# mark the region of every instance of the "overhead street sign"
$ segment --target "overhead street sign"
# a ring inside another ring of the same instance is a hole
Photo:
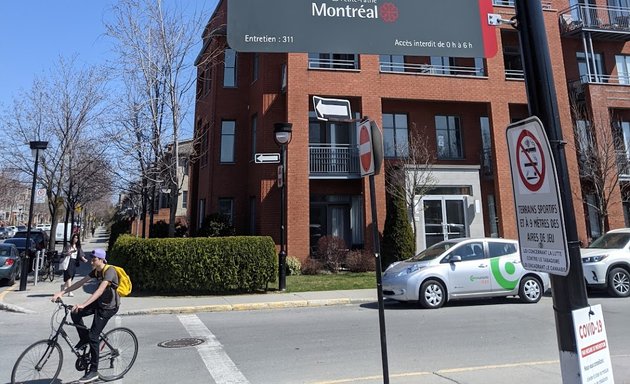
[[[331,120],[350,120],[352,115],[349,100],[341,99],[331,99],[313,96],[313,105],[318,119],[326,121]]]
[[[279,163],[280,161],[280,154],[278,153],[256,153],[255,156],[255,163]]]
[[[509,125],[507,129],[508,150],[514,195],[521,261],[525,269],[558,275],[567,276],[569,272],[569,256],[561,201],[557,176],[549,143],[541,122],[537,117],[532,117]]]
[[[496,27],[489,25],[488,15],[493,13],[492,0],[448,0],[430,1],[406,0],[228,0],[227,38],[229,46],[237,51],[248,52],[321,52],[330,53],[389,54],[419,56],[478,57],[492,57],[497,53]]]

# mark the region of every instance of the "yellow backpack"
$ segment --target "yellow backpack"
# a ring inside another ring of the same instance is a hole
[[[106,264],[103,270],[103,276],[108,267],[113,267],[117,273],[119,282],[116,288],[117,293],[122,297],[126,297],[131,293],[132,289],[132,283],[129,276],[126,272],[122,267]]]

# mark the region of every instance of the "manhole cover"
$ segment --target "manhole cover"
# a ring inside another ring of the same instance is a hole
[[[169,340],[158,343],[158,347],[169,348],[180,348],[194,346],[201,344],[206,340],[198,338],[183,338],[181,339],[177,339]]]

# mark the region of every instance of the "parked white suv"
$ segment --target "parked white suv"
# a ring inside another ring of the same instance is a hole
[[[583,270],[587,286],[595,288],[607,289],[612,296],[621,297],[626,297],[630,296],[630,228],[624,228],[610,231],[596,240],[587,248],[581,249],[581,253]]]

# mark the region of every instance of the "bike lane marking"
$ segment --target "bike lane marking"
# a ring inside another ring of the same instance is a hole
[[[201,338],[207,341],[199,345],[195,346],[207,369],[217,384],[229,383],[232,384],[249,384],[249,382],[236,366],[224,350],[223,346],[207,327],[203,323],[195,314],[182,314],[177,316],[180,321],[191,337]]]

